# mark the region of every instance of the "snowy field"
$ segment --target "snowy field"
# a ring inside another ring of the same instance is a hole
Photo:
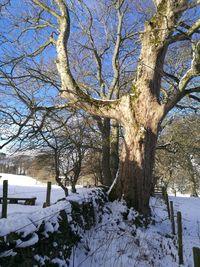
[[[73,249],[73,253],[70,260],[70,267],[131,267],[179,267],[176,243],[176,237],[171,236],[171,224],[168,218],[166,208],[162,199],[152,197],[151,202],[152,213],[155,223],[145,228],[135,228],[135,218],[137,218],[137,214],[133,209],[127,213],[127,208],[123,202],[106,203],[104,210],[105,212],[101,221],[92,229],[86,232],[78,246]],[[2,188],[3,180],[7,178],[9,185],[9,196],[28,197],[37,197],[36,206],[29,206],[17,204],[8,204],[8,219],[0,219],[0,235],[5,234],[5,232],[14,231],[27,224],[29,218],[39,218],[49,213],[50,215],[56,212],[58,207],[62,209],[63,201],[46,209],[42,209],[42,206],[45,201],[46,193],[46,184],[40,184],[30,177],[5,174],[0,174],[2,177],[0,180],[0,197],[2,194]],[[199,198],[192,198],[183,196],[175,197],[170,196],[170,200],[174,202],[175,215],[178,211],[182,211],[183,225],[183,236],[184,258],[184,267],[193,267],[192,248],[194,246],[200,247],[200,202]],[[65,196],[63,192],[57,185],[52,186],[51,200],[52,204]],[[85,196],[90,189],[79,189],[79,194],[69,196],[72,198],[77,198]],[[58,266],[68,266],[64,262],[60,262]],[[126,214],[128,214],[125,222],[122,214]],[[27,228],[28,232],[33,230]],[[0,215],[1,213],[1,204],[0,206]]]
[[[13,197],[36,197],[36,205],[34,206],[23,205],[17,204],[8,204],[8,216],[12,214],[25,213],[33,212],[36,211],[41,208],[46,199],[46,193],[47,185],[43,184],[32,178],[28,176],[17,175],[7,174],[0,173],[1,178],[0,179],[0,196],[2,196],[3,188],[3,180],[8,180],[8,196]],[[51,196],[51,202],[54,203],[59,199],[63,198],[64,196],[64,192],[60,187],[56,185],[52,185]],[[1,204],[0,206],[0,211],[1,209]]]

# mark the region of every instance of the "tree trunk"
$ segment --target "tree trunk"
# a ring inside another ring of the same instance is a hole
[[[110,197],[116,199],[116,195],[122,197],[126,200],[128,206],[136,208],[140,212],[146,215],[150,213],[149,206],[149,201],[151,190],[152,176],[156,143],[157,136],[149,130],[144,136],[139,133],[135,135],[135,131],[131,133],[125,133],[124,143],[123,145],[120,162],[120,169],[115,191]]]
[[[64,191],[66,198],[68,195],[68,190],[66,186],[65,187],[60,178],[59,160],[59,155],[57,151],[58,150],[54,150],[54,154],[55,166],[55,179],[58,184]]]
[[[111,130],[111,121],[108,117],[103,119],[97,118],[98,127],[101,132],[102,144],[101,167],[102,173],[102,183],[107,186],[111,185],[114,179],[118,169],[119,159],[118,151],[119,141],[119,126],[117,122],[115,122],[114,126]]]
[[[76,183],[73,179],[71,182],[71,191],[72,193],[76,193]]]
[[[102,144],[102,155],[101,160],[102,176],[103,184],[107,186],[110,186],[112,182],[112,176],[110,166],[110,120],[109,118],[105,118],[100,120],[102,121],[97,123],[101,132]]]
[[[198,197],[198,188],[197,190],[198,186],[198,183],[195,178],[195,175],[191,169],[190,176],[191,174],[191,195],[189,196],[194,197]]]
[[[66,198],[68,195],[68,188],[66,186],[65,187],[61,181],[60,177],[59,179],[59,174],[56,174],[56,175],[55,179],[58,184],[64,191]]]
[[[190,196],[193,197],[198,197],[198,183],[195,178],[194,166],[193,166],[190,155],[189,154],[187,159],[188,163],[188,166],[190,178],[191,186],[191,192]]]
[[[119,124],[115,121],[113,121],[111,131],[111,145],[110,162],[110,166],[112,178],[112,182],[115,178],[119,167]]]
[[[124,131],[124,141],[121,153],[118,177],[116,183],[113,187],[110,194],[111,199],[121,198],[125,199],[129,207],[133,207],[145,215],[150,215],[149,201],[153,179],[153,170],[156,146],[159,126],[162,119],[163,111],[153,98],[145,97],[142,94],[136,99],[130,97],[123,105],[123,112],[121,117],[121,121]],[[146,101],[150,102],[146,106],[146,110],[141,109],[142,104]],[[143,90],[144,94],[145,90]]]
[[[77,157],[78,157],[76,162],[74,164],[73,172],[73,176],[71,178],[71,187],[72,193],[76,193],[76,186],[78,179],[80,175],[81,169],[82,164],[83,154],[80,148],[77,155]]]

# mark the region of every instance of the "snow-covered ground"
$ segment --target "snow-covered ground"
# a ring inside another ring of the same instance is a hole
[[[8,180],[8,196],[17,197],[37,197],[35,206],[24,205],[23,203],[15,204],[8,204],[8,212],[7,219],[1,219],[2,204],[0,204],[0,237],[6,235],[11,232],[19,232],[23,229],[27,234],[33,232],[36,228],[33,222],[36,222],[38,226],[43,220],[48,221],[49,218],[57,217],[60,210],[65,209],[71,209],[68,201],[64,201],[56,202],[59,200],[65,198],[64,191],[60,187],[56,185],[52,185],[51,196],[51,206],[44,209],[43,204],[46,198],[46,184],[40,183],[31,177],[18,175],[6,174],[0,173],[1,178],[0,181],[0,196],[2,196],[3,188],[3,180]],[[81,202],[83,199],[90,198],[89,194],[91,190],[88,188],[82,188],[79,186],[78,190],[78,194],[72,194],[69,190],[69,195],[67,199],[72,201]]]
[[[16,175],[0,173],[1,178],[0,179],[0,196],[2,196],[3,188],[3,180],[8,180],[8,196],[13,197],[36,197],[36,205],[34,206],[23,205],[17,204],[8,204],[8,216],[12,214],[12,215],[15,214],[28,213],[36,211],[41,208],[46,199],[46,193],[47,185],[43,184],[32,178],[28,176]],[[51,202],[54,203],[59,199],[63,198],[64,196],[64,192],[60,187],[56,185],[52,185],[51,196]],[[1,210],[1,204],[0,206],[0,212]]]
[[[133,210],[128,211],[126,205],[122,202],[105,203],[103,219],[91,230],[85,232],[80,243],[73,250],[70,261],[70,267],[101,267],[169,267],[179,267],[176,243],[176,237],[171,236],[171,224],[168,218],[166,207],[162,199],[156,198],[151,198],[152,215],[154,219],[155,223],[150,225],[146,228],[138,227],[134,226],[138,223],[138,218],[137,213]],[[45,200],[46,190],[46,185],[38,183],[30,177],[17,176],[0,174],[2,177],[0,180],[0,196],[2,193],[2,179],[8,179],[9,183],[9,195],[16,196],[33,196],[37,197],[36,206],[28,206],[17,204],[8,204],[8,219],[0,219],[0,235],[5,234],[5,229],[8,233],[11,229],[14,231],[25,225],[29,225],[26,230],[31,232],[33,225],[28,223],[30,218],[35,219],[53,214],[67,202],[61,202],[46,209],[41,209]],[[183,226],[183,237],[184,259],[184,267],[193,267],[192,248],[194,246],[200,247],[200,199],[187,197],[169,197],[174,203],[175,216],[178,210],[182,212]],[[63,191],[57,186],[52,186],[51,202],[53,203],[64,197]],[[89,189],[80,189],[78,195],[71,195],[71,199],[86,196]],[[61,261],[59,266],[69,266]],[[0,215],[1,213],[1,204],[0,206]],[[4,229],[4,234],[1,230]]]
[[[175,267],[182,266],[193,267],[192,246],[200,247],[200,200],[196,198],[174,197],[169,197],[174,203],[175,213],[181,210],[183,218],[183,236],[184,258],[184,265],[179,265],[177,249],[177,238],[171,234],[171,224],[168,218],[166,207],[162,199],[156,198],[151,198],[152,214],[155,220],[155,224],[151,224],[146,228],[136,228],[134,223],[135,211],[129,212],[126,222],[123,219],[122,213],[126,211],[126,206],[121,202],[106,203],[105,209],[109,212],[103,216],[103,220],[93,229],[87,232],[79,246],[75,249],[71,259],[71,263],[70,267],[74,266],[78,267],[98,267],[100,266],[109,267]]]
[[[193,262],[192,247],[199,247],[200,249],[200,198],[188,197],[170,197],[170,198],[174,203],[174,208],[176,212],[179,211],[182,213],[183,236],[184,261],[188,263],[189,264],[184,266],[193,266]]]

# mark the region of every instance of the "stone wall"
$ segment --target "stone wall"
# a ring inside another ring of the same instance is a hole
[[[62,262],[66,266],[72,252],[72,249],[80,240],[85,231],[91,229],[101,218],[102,211],[104,204],[107,200],[107,196],[104,190],[97,188],[99,189],[91,189],[87,196],[81,199],[67,200],[68,208],[59,210],[53,218],[45,219],[37,225],[37,222],[33,222],[37,227],[35,231],[27,235],[22,231],[12,232],[3,237],[0,237],[0,266],[5,267],[14,266],[12,267],[53,266],[59,266],[58,261]],[[69,210],[69,203],[71,207]]]

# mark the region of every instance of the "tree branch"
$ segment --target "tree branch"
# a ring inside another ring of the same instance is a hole
[[[193,77],[196,77],[200,75],[200,41],[198,41],[196,45],[193,45],[193,57],[190,68],[180,80],[179,84],[178,85],[178,90],[166,104],[165,107],[165,111],[166,113],[174,107],[182,98],[188,94],[195,92],[199,92],[200,91],[200,87],[192,88],[186,90],[186,87]]]
[[[124,1],[119,1],[118,0],[117,12],[118,16],[118,20],[117,35],[116,41],[113,53],[112,60],[113,74],[114,74],[112,82],[110,87],[109,90],[108,98],[111,99],[118,81],[119,77],[119,54],[120,46],[122,39],[121,33],[123,20],[124,14],[121,10],[122,4],[123,6]],[[121,4],[119,3],[121,2]]]
[[[183,105],[177,104],[176,107],[180,109],[190,109],[195,111],[196,113],[200,108],[189,105]]]
[[[193,95],[189,95],[189,98],[191,98],[195,100],[196,101],[200,102],[200,98]]]
[[[179,25],[185,28],[185,29],[190,30],[193,26],[189,26],[189,25],[182,21],[178,24],[181,24]],[[200,30],[197,28],[195,31],[195,33],[200,33]],[[195,22],[194,26],[195,24],[196,24]]]
[[[47,12],[50,13],[50,14],[58,19],[60,19],[60,15],[58,14],[48,6],[42,2],[38,0],[33,0],[34,3]]]
[[[196,93],[200,92],[200,87],[193,87],[195,88],[190,88],[185,90],[185,94],[187,94],[187,95],[192,93]]]
[[[198,76],[200,75],[200,41],[198,41],[196,45],[193,45],[193,57],[191,65],[191,67],[185,74],[182,78],[179,83],[179,89],[180,91],[184,91],[186,87],[189,82],[193,77]]]
[[[94,115],[96,115],[115,118],[116,120],[119,116],[116,111],[116,107],[119,103],[119,101],[108,101],[110,100],[101,101],[93,98],[88,95],[81,90],[76,82],[73,77],[70,69],[68,57],[67,43],[69,38],[70,30],[70,20],[68,8],[64,1],[60,0],[56,0],[57,5],[60,9],[62,16],[58,21],[59,22],[60,32],[56,43],[57,51],[57,60],[56,65],[61,78],[61,96],[66,99],[67,99],[77,107],[85,110]]]
[[[93,18],[90,10],[86,4],[87,3],[83,3],[84,6],[89,14],[89,22],[88,31],[85,33],[88,35],[92,48],[87,47],[87,49],[93,50],[92,51],[94,55],[95,61],[97,68],[97,79],[99,83],[100,87],[100,96],[103,98],[105,98],[106,94],[105,93],[105,82],[102,75],[102,60],[101,56],[103,56],[99,54],[97,49],[95,45],[94,39],[92,34]],[[84,28],[79,19],[78,17],[78,20],[80,23],[83,30],[84,32]]]
[[[199,32],[200,24],[200,19],[198,19],[192,26],[188,26],[186,32],[182,32],[178,34],[176,34],[170,37],[166,42],[167,44],[171,44],[178,41],[190,40],[192,35],[195,33]],[[182,25],[182,22],[181,23]]]
[[[176,8],[174,12],[177,13],[183,12],[189,9],[191,9],[198,6],[199,4],[200,6],[200,0],[196,0],[196,1],[192,3],[188,3],[180,7]]]

